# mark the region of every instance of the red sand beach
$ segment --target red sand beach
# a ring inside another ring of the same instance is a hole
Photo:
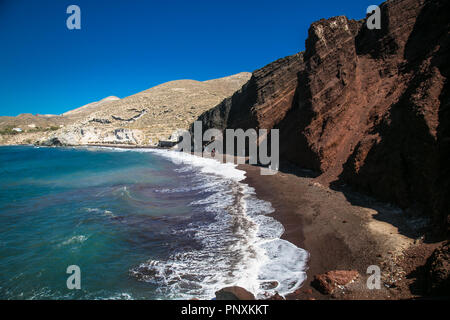
[[[260,168],[241,164],[238,168],[246,171],[247,177],[244,182],[255,188],[258,198],[271,202],[275,210],[272,216],[284,225],[285,231],[283,238],[306,250],[310,253],[309,269],[307,271],[308,278],[301,289],[286,298],[291,299],[408,299],[422,296],[421,277],[420,272],[414,272],[417,268],[425,263],[426,259],[439,244],[425,244],[419,239],[414,238],[414,226],[407,223],[405,216],[399,209],[376,201],[370,198],[354,193],[335,191],[324,187],[312,179],[281,172],[273,176],[260,176]],[[356,281],[327,295],[320,293],[312,283],[314,276],[336,270],[357,270],[360,275]],[[368,277],[367,268],[372,265],[380,266],[382,274],[381,290],[369,290],[366,284]]]

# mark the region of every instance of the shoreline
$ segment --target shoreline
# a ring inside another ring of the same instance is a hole
[[[103,146],[94,146],[98,148],[117,149],[135,149],[132,151],[148,151],[166,159],[176,164],[196,168],[201,175],[217,177],[222,180],[229,180],[240,186],[238,196],[230,207],[240,206],[243,205],[242,201],[247,198],[261,200],[253,190],[248,190],[249,185],[245,182],[247,173],[234,163],[220,162],[216,160],[191,153],[178,152],[164,148],[127,148]],[[242,213],[242,215],[233,216],[233,230],[238,230],[240,227],[243,231],[250,225],[254,224],[259,225],[259,232],[265,225],[253,219],[260,216],[269,217],[276,222],[270,226],[279,225],[279,235],[269,241],[265,240],[264,243],[273,242],[278,244],[272,247],[275,248],[275,257],[284,256],[285,251],[280,248],[285,246],[285,238],[281,237],[283,228],[282,223],[268,213],[273,211],[271,202],[266,201],[263,207],[258,207],[256,216],[249,215],[245,209],[239,208],[231,209]],[[258,289],[253,290],[248,286],[238,282],[233,285],[250,290],[254,295],[264,299],[273,296],[277,293],[287,297],[292,294],[282,288],[287,289],[286,284],[280,283],[280,290],[279,292],[269,288],[257,293]],[[256,238],[251,241],[251,246],[258,251],[265,252],[257,243],[265,239],[265,234],[273,238],[273,230],[268,229],[259,236],[253,235]],[[302,265],[302,270],[305,270],[304,264],[308,263],[304,257],[305,251],[296,245],[294,256],[292,249],[289,252],[291,258],[297,259]],[[278,261],[276,270],[280,271],[287,265],[284,261],[289,261],[286,259],[281,259],[282,261]],[[288,266],[281,274],[284,275],[276,281],[286,280],[286,274],[293,272]],[[262,266],[261,270],[270,270],[270,263],[265,262]],[[287,279],[298,281],[303,278],[293,277],[292,276]],[[252,231],[247,236],[251,236],[246,240],[251,240],[252,236]],[[294,244],[291,241],[287,241],[290,247]],[[226,287],[218,287],[218,290],[224,289]],[[260,261],[253,262],[259,265]],[[249,274],[257,276],[260,274]],[[269,278],[266,282],[273,279]],[[261,254],[265,256],[266,252]],[[241,221],[243,218],[246,222]],[[241,222],[238,226],[237,222]]]
[[[424,243],[418,239],[419,235],[400,209],[360,194],[335,191],[318,184],[314,179],[281,172],[273,176],[261,176],[259,167],[239,164],[237,168],[246,172],[246,178],[243,182],[254,188],[259,199],[270,202],[275,210],[271,216],[284,226],[285,232],[281,238],[309,252],[310,258],[308,262],[307,279],[299,290],[287,296],[287,300],[322,300],[326,299],[347,300],[377,300],[384,299],[393,300],[421,298],[425,295],[420,285],[423,280],[417,271],[440,243]],[[347,286],[339,288],[331,294],[323,294],[317,290],[313,282],[314,276],[337,270],[357,270],[360,276]],[[369,290],[366,283],[369,276],[366,269],[373,264],[381,268],[381,290]]]
[[[136,145],[114,144],[93,144],[77,145],[73,145],[51,146],[41,145],[31,144],[0,144],[0,147],[34,147],[63,148],[68,147],[66,148],[74,147],[72,148],[87,147],[93,147],[110,148],[133,149],[150,149],[167,150],[171,150],[163,147],[145,145],[143,146]]]
[[[294,173],[279,172],[275,175],[264,176],[260,175],[260,167],[246,164],[234,166],[245,174],[245,178],[239,182],[255,189],[256,197],[271,204],[275,212],[268,215],[283,225],[285,231],[281,238],[308,252],[309,256],[306,273],[308,277],[300,289],[286,296],[286,300],[326,300],[330,299],[345,300],[385,300],[414,299],[426,296],[424,288],[425,283],[422,275],[417,272],[431,254],[442,242],[424,244],[416,227],[400,209],[354,192],[336,191],[321,185],[313,178]],[[331,294],[322,294],[313,283],[314,276],[337,270],[356,270],[359,274],[358,279],[350,284],[337,290]],[[378,290],[368,290],[366,283],[368,277],[367,268],[374,265],[379,266],[382,273],[382,287]],[[104,148],[169,150],[164,148],[99,145],[82,145],[73,147],[93,147]]]

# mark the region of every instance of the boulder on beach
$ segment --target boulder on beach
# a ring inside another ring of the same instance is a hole
[[[344,286],[352,282],[358,278],[359,274],[357,271],[354,270],[350,271],[331,271],[324,274],[317,275],[314,277],[313,286],[323,294],[332,294],[338,286]]]
[[[255,300],[255,296],[250,292],[243,288],[237,286],[233,286],[231,287],[227,287],[220,290],[215,293],[216,296],[216,300]]]
[[[267,298],[266,298],[263,300],[277,301],[287,300],[277,292],[274,292],[276,293],[272,295],[268,295]]]
[[[437,295],[448,295],[450,291],[450,241],[444,244],[440,247],[436,249],[427,261],[425,267],[428,273],[428,290],[430,294]]]

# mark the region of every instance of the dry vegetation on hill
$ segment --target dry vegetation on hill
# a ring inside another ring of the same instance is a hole
[[[241,73],[227,77],[202,82],[191,80],[180,80],[168,82],[128,97],[121,99],[114,97],[108,97],[100,101],[91,103],[60,115],[39,115],[23,114],[16,117],[0,117],[0,144],[17,144],[42,143],[50,139],[56,138],[64,144],[75,145],[101,144],[154,145],[160,140],[167,140],[177,129],[188,129],[191,123],[197,119],[202,113],[212,108],[241,88],[250,79],[251,73]],[[13,131],[14,128],[20,128],[21,132]]]

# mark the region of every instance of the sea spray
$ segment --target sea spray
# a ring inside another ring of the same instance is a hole
[[[0,297],[6,299],[149,299],[212,298],[216,290],[229,285],[240,285],[260,296],[266,291],[285,293],[297,288],[304,279],[305,251],[279,239],[284,231],[282,225],[269,216],[273,209],[270,204],[257,198],[253,189],[243,183],[246,174],[231,164],[220,164],[215,161],[167,151],[132,150],[101,148],[56,148],[0,147],[0,158],[8,164],[7,170],[0,171],[0,228],[0,256],[6,257],[0,261]],[[81,290],[66,291],[67,265],[79,265],[82,273]]]
[[[284,232],[283,225],[268,215],[274,211],[269,202],[258,199],[254,189],[242,182],[245,178],[245,172],[237,169],[236,165],[229,163],[224,164],[212,159],[203,158],[180,152],[152,149],[137,149],[138,152],[152,152],[170,160],[175,164],[183,166],[182,172],[197,172],[197,184],[172,190],[161,190],[161,192],[182,192],[188,190],[209,193],[207,197],[191,203],[191,205],[205,205],[204,210],[215,215],[214,222],[201,226],[191,225],[189,230],[195,234],[195,238],[201,242],[203,250],[185,253],[165,261],[152,261],[142,264],[131,272],[137,273],[142,272],[150,275],[146,280],[167,286],[159,288],[173,298],[213,298],[214,292],[226,286],[237,285],[249,290],[259,297],[277,292],[284,296],[298,289],[306,279],[306,265],[308,258],[308,252],[280,238]]]

